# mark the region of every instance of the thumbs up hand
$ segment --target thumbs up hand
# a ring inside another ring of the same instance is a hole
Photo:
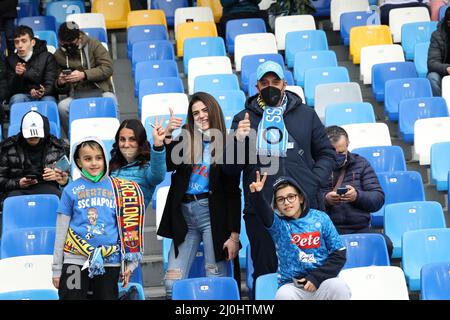
[[[236,137],[238,141],[243,142],[248,135],[249,135],[251,127],[250,122],[250,118],[248,113],[246,111],[244,119],[239,122],[238,125],[236,133]]]

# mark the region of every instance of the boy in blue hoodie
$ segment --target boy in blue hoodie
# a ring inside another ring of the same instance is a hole
[[[73,159],[82,176],[65,187],[58,210],[53,266],[53,283],[59,290],[59,296],[61,300],[86,300],[88,291],[91,287],[93,291],[93,299],[106,300],[118,300],[118,284],[120,272],[124,271],[122,276],[123,288],[127,285],[132,272],[141,260],[143,251],[143,225],[145,208],[142,192],[136,183],[121,179],[111,178],[107,175],[108,169],[103,143],[95,137],[86,137],[73,147]],[[125,270],[120,270],[123,265]]]
[[[265,201],[260,192],[263,188],[267,176],[265,173],[261,180],[258,170],[256,176],[256,181],[250,184],[250,195],[253,199],[252,203],[257,204],[255,210],[268,230],[275,244],[278,261],[278,289],[275,299],[280,300],[349,300],[351,295],[350,290],[344,281],[336,277],[346,262],[346,250],[334,226],[325,212],[309,208],[305,194],[295,181],[287,177],[280,177],[274,182],[273,189],[274,198],[272,207]]]

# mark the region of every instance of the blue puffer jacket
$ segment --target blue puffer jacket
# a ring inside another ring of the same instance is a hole
[[[326,211],[330,217],[337,229],[361,229],[369,226],[370,222],[370,213],[378,210],[384,205],[384,193],[380,185],[376,174],[368,161],[364,157],[349,152],[346,167],[345,175],[341,186],[352,185],[358,193],[356,201],[352,203],[345,203],[334,206],[331,206],[326,203]],[[321,189],[323,197],[332,190],[339,177],[340,168],[333,171],[326,187]]]
[[[166,170],[165,149],[161,151],[155,151],[152,147],[150,162],[146,164],[141,168],[139,162],[133,162],[117,170],[112,171],[110,175],[113,177],[117,177],[129,180],[138,183],[144,194],[145,207],[147,207],[151,200],[156,187],[160,183],[164,180]]]

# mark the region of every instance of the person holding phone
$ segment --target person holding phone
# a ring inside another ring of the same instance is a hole
[[[278,282],[278,289],[275,296],[275,300],[348,300],[351,296],[350,289],[342,279],[337,277],[346,261],[346,250],[330,218],[322,211],[310,208],[308,196],[294,179],[282,176],[278,177],[272,185],[273,195],[271,205],[264,197],[262,191],[267,178],[267,171],[261,176],[260,172],[256,171],[256,178],[249,186],[250,191],[249,196],[253,201],[256,211],[264,226],[270,234],[276,246],[278,262],[277,276]]]
[[[335,225],[340,234],[365,233],[372,233],[377,231],[370,227],[371,212],[377,212],[384,204],[385,195],[380,185],[376,174],[368,161],[363,157],[357,154],[349,152],[348,148],[349,142],[348,135],[343,128],[336,126],[326,127],[326,131],[331,143],[336,151],[336,165],[326,185],[321,190],[326,206],[326,211]],[[393,248],[392,242],[386,235],[382,233],[385,239],[389,255],[391,256]]]
[[[2,201],[7,197],[14,196],[36,194],[53,194],[60,196],[62,187],[68,183],[68,174],[53,166],[58,160],[69,152],[69,146],[62,140],[50,134],[50,128],[48,119],[39,113],[34,111],[30,111],[24,115],[21,124],[21,131],[16,135],[12,136],[5,140],[0,145],[0,192],[3,194]]]

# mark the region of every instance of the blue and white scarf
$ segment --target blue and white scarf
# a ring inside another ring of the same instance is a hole
[[[270,107],[266,106],[264,101],[258,96],[258,105],[265,111],[258,127],[258,132],[256,148],[257,148],[257,154],[261,156],[265,156],[286,157],[287,153],[288,133],[285,125],[283,116],[287,106],[287,96],[285,94],[279,107]]]

